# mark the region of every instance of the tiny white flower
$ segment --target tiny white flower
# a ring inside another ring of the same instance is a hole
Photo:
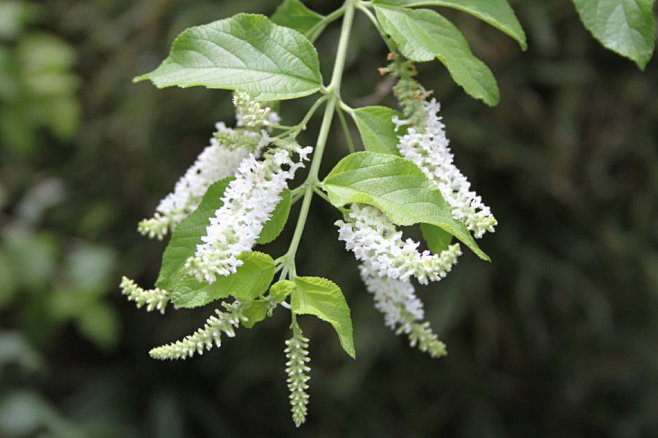
[[[335,223],[339,228],[339,239],[345,242],[347,249],[353,251],[357,259],[363,262],[379,276],[405,280],[412,276],[416,277],[421,284],[426,284],[430,281],[437,281],[445,277],[462,253],[458,244],[452,245],[439,254],[432,254],[429,250],[418,251],[419,243],[410,239],[402,240],[402,232],[398,231],[393,223],[377,208],[361,204],[352,204],[347,221],[340,220]]]
[[[375,306],[384,316],[386,326],[394,330],[398,330],[408,334],[411,330],[410,322],[414,320],[422,320],[424,316],[423,304],[416,295],[414,286],[409,279],[403,280],[379,276],[377,271],[373,271],[366,263],[362,263],[359,267],[361,277],[366,286],[367,290],[374,295]]]
[[[445,127],[438,115],[441,106],[434,98],[423,103],[426,113],[426,119],[423,127],[411,127],[406,135],[400,137],[398,147],[403,157],[415,163],[438,188],[446,201],[451,206],[453,218],[464,223],[469,230],[473,232],[476,238],[480,238],[485,232],[493,232],[497,223],[488,206],[483,203],[481,197],[470,189],[470,184],[466,178],[454,164],[454,157],[449,148],[449,141],[446,136]]]
[[[174,191],[161,200],[153,217],[140,222],[138,229],[144,235],[161,239],[197,208],[209,186],[219,180],[233,176],[240,163],[252,153],[257,157],[262,150],[273,142],[268,126],[271,123],[278,123],[280,119],[277,113],[255,101],[246,93],[236,93],[234,100],[236,107],[237,129],[229,128],[222,121],[215,124],[216,131],[210,141],[210,145],[204,149],[193,164],[179,180],[176,185]]]
[[[409,125],[411,121],[407,120],[403,120],[401,119],[396,115],[392,117],[392,122],[394,123],[395,127],[395,132],[396,132],[403,126]]]
[[[228,186],[222,198],[223,204],[211,219],[201,243],[197,247],[195,255],[186,261],[186,270],[200,281],[211,283],[219,276],[227,276],[234,273],[243,262],[237,258],[241,253],[251,251],[262,230],[263,226],[270,218],[280,199],[280,194],[287,186],[289,180],[293,179],[297,170],[304,166],[303,162],[311,151],[311,147],[302,148],[298,146],[290,149],[280,148],[265,153],[261,161],[254,154],[242,161],[236,173],[235,178]],[[294,152],[299,156],[297,161],[293,159]]]
[[[236,114],[237,126],[255,129],[260,129],[272,124],[277,124],[281,121],[279,115],[268,107],[264,106],[259,102],[254,100],[247,92],[235,91],[233,98],[233,102],[236,109]]]
[[[248,151],[242,148],[238,148],[231,150],[224,148],[218,144],[217,140],[213,138],[210,145],[203,150],[194,163],[179,180],[176,184],[174,191],[161,200],[157,207],[154,217],[140,222],[139,229],[141,233],[160,239],[169,231],[173,231],[178,224],[197,208],[209,186],[219,180],[233,175],[240,162],[249,155]]]

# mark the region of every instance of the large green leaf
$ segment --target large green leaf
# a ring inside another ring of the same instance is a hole
[[[656,27],[653,12],[653,6],[654,0],[572,0],[585,27],[607,48],[634,61],[643,70],[651,58],[654,50]]]
[[[513,10],[510,6],[507,0],[374,0],[375,4],[395,6],[404,6],[408,7],[423,6],[444,6],[460,10],[469,13],[495,27],[515,39],[524,51],[527,47],[526,36]]]
[[[323,16],[311,10],[307,7],[299,0],[284,0],[282,4],[277,8],[271,19],[274,23],[294,29],[302,33],[306,33],[310,30],[322,20]]]
[[[201,243],[201,237],[206,234],[206,229],[209,224],[209,219],[223,204],[221,197],[233,178],[227,178],[210,185],[197,209],[193,212],[177,226],[163,254],[160,272],[156,284],[158,288],[171,291],[179,281],[181,273],[187,259],[195,254],[197,244]]]
[[[328,322],[333,326],[337,333],[342,347],[351,357],[355,358],[355,351],[353,340],[352,324],[349,307],[339,286],[327,279],[318,277],[298,277],[294,280],[297,287],[292,295],[291,306],[294,313],[301,314],[312,314],[323,320]]]
[[[392,120],[394,116],[404,119],[400,113],[388,107],[373,106],[356,109],[351,113],[359,131],[364,147],[367,151],[400,155],[399,149],[397,148],[398,140],[398,136],[406,135],[407,131],[406,126],[401,126],[396,133],[396,127]]]
[[[275,240],[283,230],[287,222],[291,207],[291,191],[285,188],[281,195],[281,200],[273,212],[269,221],[265,223],[257,241],[258,244],[266,244]]]
[[[261,101],[290,99],[312,94],[320,89],[322,82],[317,53],[310,41],[300,33],[290,28],[274,24],[266,16],[250,14],[239,14],[230,18],[187,29],[175,39],[168,58],[155,70],[134,80],[150,80],[159,88],[174,86],[185,87],[198,86],[245,91]]]
[[[489,68],[481,61],[472,54],[467,42],[459,30],[449,21],[434,11],[426,9],[414,10],[398,7],[376,6],[377,16],[383,28],[397,44],[400,51],[406,58],[419,62],[428,61],[438,58],[447,68],[454,81],[462,87],[467,93],[489,105],[496,105],[500,98],[498,87],[495,79]]]
[[[217,278],[212,284],[198,282],[194,277],[187,275],[181,277],[173,289],[172,301],[177,307],[190,308],[202,306],[221,298],[225,298],[230,295],[239,300],[246,301],[254,300],[268,289],[274,277],[274,261],[269,255],[258,252],[246,252],[237,257],[244,262],[234,274]]]
[[[450,207],[443,198],[440,192],[415,164],[403,158],[392,155],[368,152],[359,152],[347,156],[338,163],[325,179],[322,184],[332,204],[338,207],[351,203],[361,203],[374,206],[382,210],[391,221],[398,225],[406,226],[421,223],[437,226],[460,240],[482,259],[489,260],[488,256],[481,250],[462,222],[453,219]]]

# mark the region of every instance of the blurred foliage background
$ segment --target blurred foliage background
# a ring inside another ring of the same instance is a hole
[[[511,39],[463,14],[444,11],[465,33],[475,52],[490,64],[499,81],[503,98],[498,108],[488,108],[464,95],[437,62],[420,66],[421,79],[443,103],[444,119],[460,166],[493,209],[501,226],[481,243],[494,262],[487,265],[468,253],[447,279],[421,291],[429,318],[449,349],[449,357],[436,361],[409,347],[385,327],[358,278],[355,264],[335,238],[336,211],[316,201],[299,256],[299,273],[329,276],[341,285],[353,310],[358,360],[346,358],[329,326],[302,319],[306,335],[311,338],[312,380],[309,422],[297,431],[290,420],[283,363],[289,321],[281,313],[198,359],[165,364],[148,359],[149,347],[184,336],[202,323],[209,309],[149,315],[123,300],[117,288],[122,273],[149,285],[155,280],[164,243],[144,239],[136,233],[136,221],[149,215],[208,140],[214,121],[232,119],[229,93],[199,89],[158,91],[148,84],[133,85],[130,78],[153,68],[163,59],[173,38],[185,28],[244,11],[271,13],[279,2],[272,0],[90,0],[0,1],[0,437],[141,438],[301,436],[316,437],[658,437],[658,67],[654,60],[644,72],[601,48],[584,29],[568,0],[513,0],[531,47],[523,54]],[[391,102],[376,68],[385,65],[385,49],[368,23],[361,16],[354,38],[343,95],[352,106]],[[337,31],[334,25],[318,42],[325,70],[330,69]],[[305,100],[283,104],[284,122],[293,122],[309,104]],[[345,152],[343,139],[336,133],[327,167]],[[337,1],[309,0],[308,4],[323,13],[333,9]],[[270,246],[275,255],[283,252],[283,242]]]

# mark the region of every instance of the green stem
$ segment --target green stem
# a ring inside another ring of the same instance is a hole
[[[296,271],[294,259],[304,230],[315,188],[319,183],[318,175],[323,154],[327,141],[339,97],[340,88],[349,44],[350,35],[354,17],[355,0],[346,0],[344,6],[344,15],[334,68],[331,80],[325,91],[329,99],[324,114],[313,158],[308,176],[305,183],[305,192],[297,223],[289,249],[286,254],[288,275],[296,276]]]
[[[356,7],[364,13],[374,26],[382,38],[390,52],[394,53],[397,51],[394,43],[393,42],[382,28],[375,16],[368,8],[371,4],[368,2],[362,2]]]
[[[342,109],[342,102],[336,109],[340,122],[348,148],[351,153],[355,153],[355,148],[349,128],[346,118]]]
[[[313,43],[319,37],[326,27],[327,25],[336,20],[345,14],[346,8],[344,4],[342,7],[336,10],[327,16],[317,23],[309,30],[306,33],[307,38]]]
[[[289,137],[296,138],[301,131],[305,130],[309,121],[318,109],[330,96],[324,95],[314,102],[314,103],[311,107],[307,112],[302,120],[297,124],[291,127],[288,127],[286,131],[276,136],[276,138],[282,138]]]

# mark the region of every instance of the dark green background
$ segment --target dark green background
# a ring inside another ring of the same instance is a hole
[[[439,100],[458,163],[499,219],[498,231],[480,241],[494,262],[487,264],[468,253],[445,281],[420,290],[430,322],[448,346],[449,356],[436,361],[408,346],[385,327],[356,274],[356,264],[336,239],[336,211],[316,200],[298,257],[299,273],[328,276],[341,285],[352,308],[358,360],[346,357],[329,326],[306,317],[300,322],[311,341],[312,368],[310,414],[306,425],[296,431],[289,416],[283,352],[289,321],[284,311],[200,358],[169,364],[148,359],[150,347],[182,337],[203,323],[211,309],[148,314],[124,300],[117,287],[123,273],[149,286],[155,280],[164,243],[141,238],[135,224],[150,213],[206,143],[216,120],[231,120],[230,94],[220,91],[170,89],[159,91],[147,83],[131,84],[132,77],[150,70],[163,59],[173,38],[185,28],[244,11],[271,13],[277,4],[274,0],[225,1],[191,0],[53,0],[25,3],[29,10],[11,19],[0,16],[0,406],[0,437],[152,437],[156,438],[301,436],[316,437],[650,437],[658,435],[658,99],[658,71],[655,60],[642,73],[630,62],[602,49],[584,29],[568,0],[519,0],[513,2],[528,34],[529,50],[524,53],[506,36],[465,15],[447,11],[498,78],[503,100],[492,109],[464,95],[438,63],[420,65],[421,79]],[[386,52],[369,23],[359,17],[350,52],[343,96],[351,106],[390,102],[376,93]],[[318,42],[325,73],[330,69],[338,31],[334,24]],[[338,128],[332,136],[324,172],[346,151]],[[283,104],[284,122],[293,123],[310,103],[306,100]],[[322,13],[336,6],[334,1],[307,1]],[[274,256],[283,253],[287,232],[271,249]]]

